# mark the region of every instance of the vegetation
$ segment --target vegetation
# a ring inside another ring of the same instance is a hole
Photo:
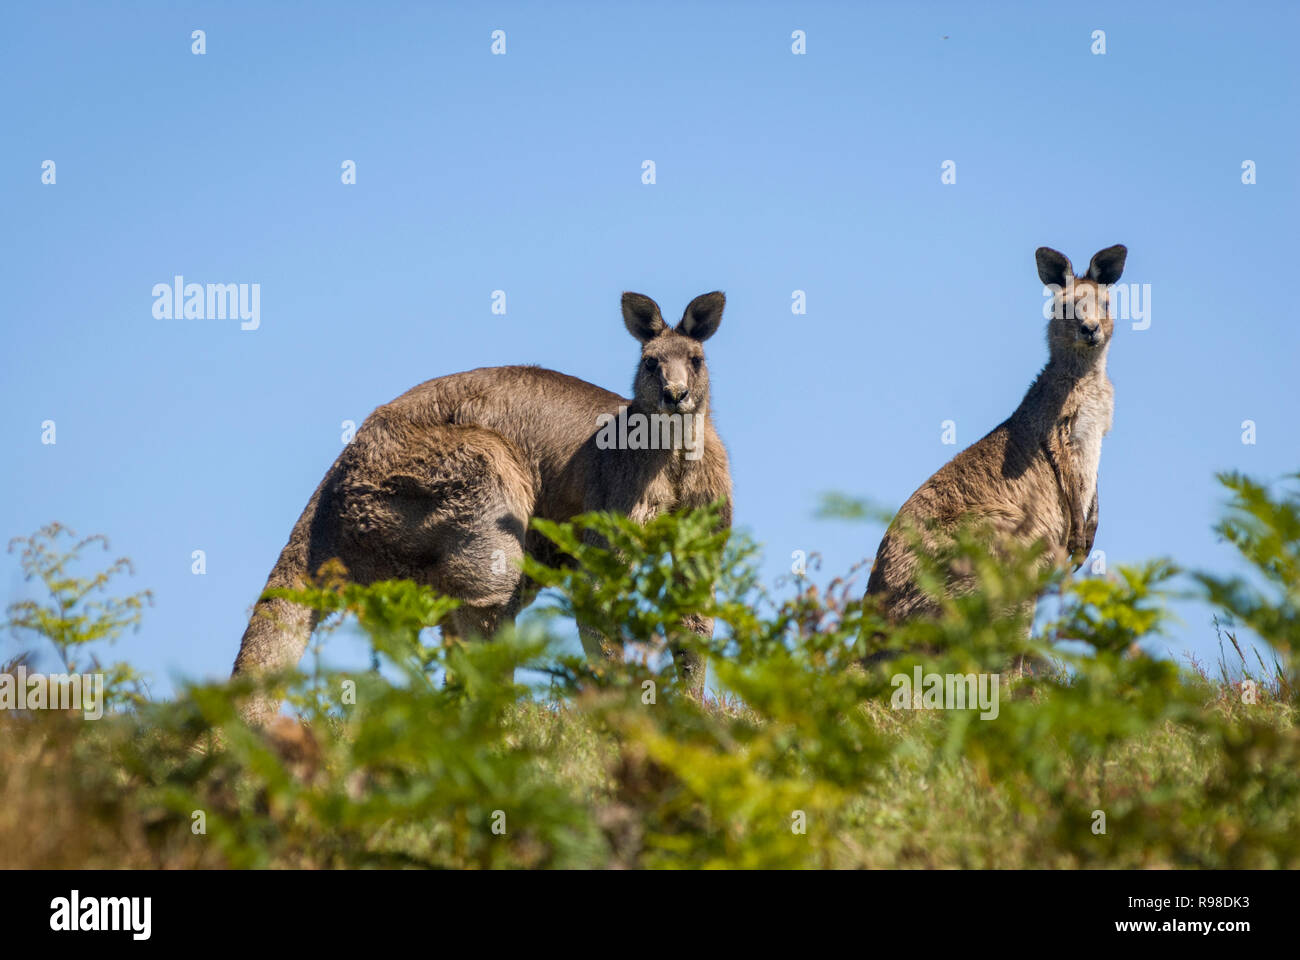
[[[432,629],[455,603],[408,582],[349,585],[335,569],[291,598],[329,614],[318,644],[340,623],[355,623],[371,641],[376,669],[347,674],[313,667],[276,678],[294,711],[263,732],[244,727],[236,711],[247,684],[191,685],[170,702],[148,702],[126,666],[109,667],[115,709],[96,722],[65,712],[0,710],[0,865],[50,867],[1274,867],[1300,867],[1300,732],[1296,724],[1296,646],[1300,636],[1300,490],[1274,492],[1240,475],[1223,476],[1231,506],[1218,532],[1238,549],[1249,571],[1241,576],[1190,575],[1219,615],[1238,662],[1215,677],[1142,652],[1166,622],[1163,601],[1181,572],[1167,561],[1075,578],[1036,572],[1028,557],[994,560],[971,533],[928,569],[932,589],[944,563],[972,570],[979,588],[946,602],[940,619],[891,628],[840,579],[821,590],[799,575],[776,597],[757,580],[753,543],[717,533],[714,510],[656,519],[644,528],[614,515],[537,527],[574,560],[567,568],[525,567],[556,598],[550,614],[575,617],[621,639],[630,656],[593,665],[562,651],[547,617],[480,644],[444,643]],[[91,604],[120,566],[83,581],[70,577],[58,527],[24,540],[23,567],[51,591],[50,605],[12,605],[8,626],[53,644],[69,669],[97,669],[87,650],[137,621],[145,596]],[[927,701],[898,682],[919,666],[925,675],[999,674],[997,711],[901,708]],[[695,701],[659,663],[668,647],[701,644],[680,619],[704,608],[720,627],[706,652],[722,696]],[[1023,601],[1045,591],[1060,594],[1060,614],[1045,630],[1028,639]],[[1248,663],[1234,632],[1240,625],[1264,641],[1270,654]],[[1020,675],[1007,664],[1050,657],[1058,668]],[[525,668],[548,678],[542,691],[515,682]],[[862,506],[839,498],[828,505],[839,516],[864,514]]]

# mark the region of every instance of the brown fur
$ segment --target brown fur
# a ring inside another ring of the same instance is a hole
[[[1114,393],[1104,366],[1113,330],[1106,287],[1120,278],[1127,250],[1119,244],[1096,253],[1084,278],[1075,278],[1068,260],[1054,249],[1039,248],[1036,257],[1041,282],[1063,288],[1056,294],[1054,315],[1048,326],[1049,361],[1012,415],[982,439],[956,456],[925,482],[905,503],[879,545],[866,593],[877,598],[885,615],[893,621],[938,613],[936,606],[915,584],[917,560],[902,529],[905,525],[923,534],[926,548],[937,548],[965,517],[988,523],[995,535],[1025,546],[1041,540],[1050,548],[1046,562],[1083,561],[1091,550],[1098,522],[1097,471],[1101,437],[1111,426]],[[969,585],[963,575],[952,573],[947,587],[954,593]]]
[[[717,291],[694,299],[676,328],[666,326],[653,299],[630,293],[623,295],[624,323],[643,345],[631,400],[562,373],[531,366],[483,368],[426,381],[373,412],[334,463],[309,501],[267,581],[267,587],[298,587],[328,559],[340,559],[355,582],[408,578],[463,601],[443,629],[451,635],[490,637],[534,598],[536,592],[517,565],[524,552],[551,564],[559,562],[548,542],[528,528],[533,516],[564,522],[585,511],[616,510],[642,523],[659,513],[726,500],[724,523],[730,524],[731,482],[726,452],[709,417],[709,381],[701,345],[718,327],[726,298]],[[234,674],[270,672],[290,667],[299,661],[317,618],[304,608],[281,600],[260,600],[254,609],[235,663]],[[596,439],[600,414],[616,414],[620,404],[643,414],[675,412],[704,414],[703,455],[690,460],[683,450],[598,449]],[[261,697],[246,706],[247,719],[263,723],[274,715],[277,705]],[[703,688],[703,667],[697,657],[681,663],[694,689]],[[712,636],[713,621],[697,616],[688,625],[702,635]],[[584,629],[584,647],[593,655],[604,645]]]

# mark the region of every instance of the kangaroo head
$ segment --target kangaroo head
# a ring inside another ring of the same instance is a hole
[[[718,328],[725,303],[724,293],[714,291],[695,298],[687,307],[679,324],[673,328],[666,324],[655,301],[643,295],[629,292],[622,295],[622,312],[626,328],[642,343],[642,352],[633,386],[633,398],[638,406],[647,410],[674,413],[701,413],[706,411],[709,393],[709,378],[702,345]]]
[[[1084,277],[1075,277],[1070,261],[1058,251],[1042,246],[1036,252],[1037,269],[1041,282],[1053,292],[1052,316],[1048,328],[1049,348],[1053,357],[1091,359],[1101,354],[1111,338],[1114,326],[1109,303],[1109,285],[1118,281],[1123,272],[1127,251],[1124,245],[1113,245],[1094,254]]]

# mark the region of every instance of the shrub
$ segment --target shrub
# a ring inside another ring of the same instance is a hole
[[[276,593],[364,631],[374,653],[374,668],[357,674],[314,668],[281,676],[295,713],[258,732],[240,723],[236,706],[251,682],[190,685],[168,703],[126,702],[97,725],[37,716],[0,718],[0,863],[37,865],[22,850],[76,850],[63,836],[25,847],[15,839],[36,803],[67,811],[42,830],[90,832],[82,859],[65,852],[60,863],[205,866],[626,867],[1137,866],[1300,867],[1300,744],[1294,717],[1298,503],[1237,476],[1223,478],[1232,498],[1222,531],[1255,572],[1238,578],[1192,577],[1224,616],[1253,630],[1271,652],[1272,682],[1213,681],[1141,650],[1165,625],[1164,600],[1180,573],[1164,560],[1083,579],[1040,571],[1031,553],[994,559],[971,530],[926,568],[929,588],[938,592],[943,563],[961,562],[977,588],[944,601],[940,617],[890,628],[847,578],[818,589],[801,575],[772,594],[757,579],[754,543],[719,531],[717,508],[656,519],[643,527],[607,513],[536,526],[569,560],[557,568],[526,561],[526,572],[555,597],[548,609],[488,643],[442,642],[432,631],[455,603],[407,581],[349,585],[336,569],[305,590]],[[918,709],[906,682],[918,667],[924,676],[998,676],[996,711]],[[630,655],[595,663],[564,653],[552,616],[571,616],[620,640]],[[674,646],[706,655],[721,693],[698,700],[661,662]],[[11,608],[11,623],[50,638],[89,637],[84,621]],[[1035,637],[1028,636],[1024,602],[1046,590],[1060,597],[1060,614]],[[716,618],[715,638],[702,641],[682,625],[692,613]],[[1058,666],[1022,676],[1008,667],[1026,657]],[[531,689],[515,681],[523,670],[540,671],[547,689]],[[840,497],[839,515],[867,512]]]

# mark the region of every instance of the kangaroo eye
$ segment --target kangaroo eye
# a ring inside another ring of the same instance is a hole
[[[644,367],[646,371],[653,372],[657,369],[658,363],[656,359],[652,357],[646,357],[644,360]]]
[[[695,371],[699,371],[702,366],[702,358],[698,356],[694,356],[691,360],[692,366]]]

